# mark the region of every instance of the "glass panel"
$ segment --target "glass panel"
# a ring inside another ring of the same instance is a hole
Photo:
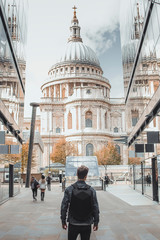
[[[21,176],[21,171],[20,173],[21,170],[20,165],[21,167],[21,163],[16,163],[14,166],[14,195],[18,194],[20,191]]]
[[[142,192],[142,176],[141,169],[141,165],[136,165],[135,168],[135,189],[141,192]]]
[[[5,106],[8,110],[13,120],[12,123],[15,122],[19,127],[21,131],[22,129],[23,118],[24,110],[24,95],[17,72],[17,69],[15,68],[15,64],[12,57],[11,51],[6,35],[1,18],[0,19],[0,98],[3,102]],[[9,20],[8,25],[10,26],[12,32],[11,33],[13,44],[16,50],[15,53],[17,53],[18,65],[20,72],[21,78],[23,82],[24,85],[25,82],[25,72],[26,64],[24,60],[24,52],[19,53],[18,47],[17,46],[21,44],[19,38],[14,31],[12,24],[14,24],[10,19],[8,16],[8,22]],[[20,28],[19,30],[15,30],[20,32]],[[16,17],[13,18],[17,19]],[[12,13],[15,14],[15,12]],[[3,111],[5,110],[4,108]]]
[[[157,161],[158,175],[158,189],[159,203],[160,201],[160,155],[158,155],[157,157]]]
[[[152,198],[153,197],[152,190],[152,162],[151,158],[144,161],[144,194]]]
[[[86,119],[86,127],[92,127],[92,120],[90,119]]]
[[[8,198],[9,198],[9,168],[6,168],[4,162],[0,161],[0,202],[2,202]]]
[[[65,169],[66,176],[76,176],[77,174],[77,168],[82,165],[84,165],[88,167],[89,168],[88,177],[100,176],[99,175],[99,173],[97,160],[98,159],[94,156],[90,157],[67,157],[66,166],[66,171]]]
[[[122,7],[120,20],[121,38],[122,55],[123,63],[124,87],[125,96],[126,96],[130,79],[134,69],[135,71],[126,106],[126,114],[130,119],[130,121],[127,121],[128,126],[127,127],[129,134],[137,123],[135,122],[140,118],[151,99],[157,90],[159,86],[160,81],[159,74],[160,76],[159,69],[160,47],[160,8],[158,4],[154,4],[150,19],[147,23],[146,33],[144,39],[140,53],[137,52],[140,43],[142,32],[143,26],[145,22],[151,1],[139,0],[123,0],[121,6]],[[139,111],[139,115],[137,120],[135,116],[131,117],[131,110]],[[135,57],[137,53],[138,53],[138,61],[135,69],[132,67],[135,61]]]

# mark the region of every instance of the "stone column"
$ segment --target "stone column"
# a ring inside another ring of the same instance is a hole
[[[52,111],[50,111],[49,114],[49,130],[52,130]]]
[[[122,131],[125,132],[125,112],[123,110],[122,115]]]
[[[62,99],[62,84],[60,84],[60,99]]]
[[[79,130],[82,130],[82,121],[81,123],[82,119],[81,113],[82,115],[81,110],[81,106],[79,106],[78,109],[78,118]]]
[[[97,130],[101,129],[100,128],[100,110],[101,109],[97,108]]]
[[[49,87],[49,99],[51,96],[51,87]]]
[[[54,100],[56,97],[56,86],[54,84]]]
[[[68,99],[69,93],[69,83],[67,83],[66,86],[66,96]]]

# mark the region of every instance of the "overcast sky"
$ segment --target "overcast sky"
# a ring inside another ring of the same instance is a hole
[[[100,61],[101,66],[104,72],[104,76],[109,79],[111,86],[111,97],[123,97],[122,63],[119,28],[119,11],[120,7],[119,4],[120,0],[113,1],[105,0],[29,0],[28,27],[27,55],[26,78],[25,112],[26,117],[31,117],[31,108],[29,105],[32,101],[40,102],[41,92],[40,87],[47,77],[48,69],[59,60],[65,48],[70,32],[69,28],[73,17],[73,8],[74,4],[77,8],[77,16],[81,30],[81,35],[84,44],[90,46],[96,53]]]

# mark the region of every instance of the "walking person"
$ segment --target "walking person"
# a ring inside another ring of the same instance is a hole
[[[49,174],[46,179],[47,183],[48,192],[49,191],[51,191],[51,182],[52,178],[51,178],[50,174]]]
[[[107,186],[107,188],[110,180],[107,174],[105,174],[105,179],[104,177],[105,182],[105,186]]]
[[[46,188],[46,182],[45,177],[46,176],[42,175],[40,180],[39,183],[40,186],[39,187],[41,191],[41,201],[44,201],[45,192]]]
[[[30,184],[31,186],[33,196],[33,200],[36,200],[37,202],[37,197],[36,199],[37,195],[37,191],[39,184],[39,183],[34,176],[32,176]]]
[[[151,182],[151,176],[149,172],[148,175],[146,177],[147,186],[150,186]]]
[[[72,185],[65,189],[64,197],[61,204],[61,214],[62,228],[66,230],[67,228],[67,222],[69,222],[68,229],[68,240],[76,240],[78,235],[80,234],[81,238],[81,240],[89,240],[90,238],[91,230],[91,226],[93,223],[93,230],[96,231],[98,230],[99,216],[99,208],[96,195],[96,191],[90,186],[85,182],[86,180],[89,169],[85,166],[82,166],[77,169],[77,173],[78,181]]]

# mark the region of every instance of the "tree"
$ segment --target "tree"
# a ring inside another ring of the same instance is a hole
[[[15,164],[16,163],[21,161],[21,173],[24,173],[25,169],[26,170],[28,158],[29,143],[28,142],[22,145],[21,153],[17,154],[0,154],[0,163],[7,160],[9,162],[5,165],[9,167],[9,163],[12,162]],[[35,167],[36,165],[35,152],[33,149],[32,160],[32,167]],[[6,145],[13,145],[16,144],[11,140],[7,140],[6,143]]]
[[[0,162],[5,161],[3,160],[10,162],[16,163],[20,161],[21,157],[21,154],[0,154]],[[6,140],[6,145],[15,145],[15,143],[11,140]],[[6,167],[8,165],[9,167],[9,164],[6,164]]]
[[[97,156],[98,161],[99,165],[119,165],[121,162],[121,157],[117,150],[117,149],[113,143],[109,142],[108,142],[107,146],[103,146],[99,151],[95,152],[95,156]]]
[[[77,156],[78,154],[78,152],[76,148],[71,142],[68,142],[64,139],[66,138],[61,138],[54,146],[53,151],[50,156],[53,163],[54,162],[58,162],[64,164],[66,163],[66,157],[69,156]]]
[[[28,159],[29,144],[28,142],[22,145],[21,158],[21,173],[24,173],[25,169],[26,171]],[[36,162],[35,151],[33,150],[32,156],[32,160],[31,165],[32,163],[32,168],[36,166]]]
[[[129,166],[130,165],[135,165],[133,164],[140,165],[141,163],[141,158],[135,157],[131,158],[129,158],[128,161]]]

